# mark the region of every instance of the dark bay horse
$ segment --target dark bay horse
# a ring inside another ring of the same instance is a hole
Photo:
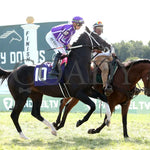
[[[130,137],[128,136],[127,127],[127,115],[131,99],[132,99],[134,94],[139,91],[135,91],[136,84],[141,78],[144,83],[144,88],[145,86],[144,92],[145,90],[145,95],[150,96],[150,60],[137,60],[139,61],[132,62],[125,66],[120,66],[117,71],[114,77],[113,84],[114,90],[113,94],[108,97],[109,104],[111,111],[112,112],[113,112],[116,105],[121,105],[122,113],[123,133],[124,137]],[[64,126],[67,115],[72,108],[77,104],[79,100],[75,98],[67,98],[61,100],[61,104],[59,110],[59,114],[55,123],[53,123],[54,125],[57,130],[63,127]],[[90,134],[99,133],[106,125],[104,121],[103,124],[99,127],[96,129],[91,129],[87,132]],[[102,85],[96,85],[95,88],[96,90],[101,91],[102,91]],[[65,108],[64,113],[61,121],[61,116],[64,106]]]
[[[71,97],[75,97],[90,107],[90,109],[83,119],[77,122],[77,126],[79,126],[86,121],[87,121],[95,109],[95,103],[88,96],[99,98],[106,103],[106,110],[107,118],[105,121],[109,124],[111,116],[109,105],[108,105],[106,96],[96,91],[92,87],[92,82],[90,81],[91,71],[90,72],[91,53],[92,49],[96,48],[100,48],[100,46],[106,47],[107,45],[98,35],[86,28],[85,32],[81,34],[77,41],[73,43],[72,47],[73,46],[77,46],[81,45],[83,46],[70,51],[68,58],[68,62],[65,68],[63,75],[63,79]],[[31,114],[40,121],[52,129],[52,134],[56,135],[56,131],[52,124],[42,117],[40,113],[40,109],[42,101],[43,94],[54,97],[64,97],[59,84],[55,85],[34,86],[34,72],[35,66],[22,65],[13,71],[8,73],[7,71],[0,69],[0,79],[1,77],[3,82],[8,76],[8,86],[11,93],[15,101],[15,105],[11,114],[11,117],[16,128],[21,138],[28,139],[23,133],[18,121],[20,113],[24,106],[28,97],[32,98],[33,105]]]

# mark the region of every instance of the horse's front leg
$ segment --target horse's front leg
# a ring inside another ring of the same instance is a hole
[[[108,126],[106,121],[107,117],[107,116],[106,114],[103,122],[101,126],[95,129],[89,129],[88,132],[89,134],[93,134],[98,133],[107,125]],[[111,101],[109,104],[111,113],[112,113],[115,107],[115,103],[114,105]]]
[[[53,122],[54,127],[57,129],[58,125],[61,121],[60,122],[62,113],[64,106],[65,108],[66,103],[72,98],[63,98],[65,99],[61,99],[60,104],[58,118],[57,116],[56,122]]]
[[[98,133],[106,126],[105,119],[106,121],[107,116],[105,115],[104,121],[101,126],[95,129],[89,129],[88,132],[89,134],[93,134]]]
[[[105,103],[106,115],[106,116],[104,120],[105,123],[108,127],[110,125],[111,117],[111,113],[110,108],[108,103],[104,102]]]
[[[86,115],[84,116],[82,120],[77,121],[76,127],[78,127],[89,119],[92,113],[95,111],[96,107],[94,102],[81,90],[77,92],[75,96],[75,98],[80,100],[82,102],[90,107],[90,109]]]
[[[100,93],[94,89],[91,89],[91,92],[90,97],[97,98],[103,101],[105,105],[106,112],[106,116],[105,120],[104,120],[106,125],[109,126],[110,125],[111,117],[111,112],[110,107],[108,103],[108,101],[106,95],[105,95],[101,93]]]
[[[65,107],[64,113],[61,121],[58,127],[57,126],[57,130],[63,127],[64,127],[67,116],[71,109],[77,104],[79,100],[75,98],[72,98],[72,99]]]
[[[128,138],[129,136],[128,137],[127,126],[127,115],[130,103],[130,101],[127,101],[129,102],[123,105],[121,105],[122,109],[122,118],[123,128],[123,132],[124,138]]]

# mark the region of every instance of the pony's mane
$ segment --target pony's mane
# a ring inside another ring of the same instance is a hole
[[[72,46],[76,45],[80,45],[82,41],[84,41],[85,36],[85,32],[81,33],[80,36],[76,39],[77,40],[73,42]]]
[[[150,60],[148,59],[139,59],[139,60],[128,62],[127,63],[125,66],[126,68],[127,69],[134,65],[141,63],[149,63],[150,65]]]
[[[73,45],[78,45],[82,43],[79,43],[85,40],[86,32],[86,31],[89,32],[91,31],[87,28],[89,27],[85,27],[85,29],[79,36],[73,43],[72,45],[75,46]]]

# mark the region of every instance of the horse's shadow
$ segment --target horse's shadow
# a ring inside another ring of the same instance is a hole
[[[50,141],[46,143],[44,140],[40,139],[31,140],[25,141],[18,139],[13,139],[10,144],[17,145],[23,147],[28,147],[29,145],[33,147],[45,147],[45,143],[49,149],[54,149],[62,147],[62,145],[66,147],[66,148],[69,147],[74,147],[72,146],[78,147],[80,146],[88,149],[90,148],[91,149],[98,147],[101,145],[101,147],[104,147],[108,145],[111,145],[112,142],[116,142],[117,144],[118,140],[108,139],[102,138],[98,138],[94,139],[87,137],[88,138],[84,137],[75,137],[68,139],[69,138],[65,139],[64,139],[60,137],[56,140],[48,140]],[[90,143],[90,147],[89,147],[89,143]],[[86,142],[83,142],[84,141]]]
[[[49,150],[50,149],[54,149],[59,148],[63,146],[68,147],[74,147],[72,146],[79,147],[83,147],[88,149],[103,148],[107,147],[108,145],[110,146],[115,144],[113,143],[120,143],[124,141],[127,143],[139,144],[143,144],[143,140],[138,139],[134,138],[122,139],[114,139],[102,137],[93,138],[87,137],[75,137],[68,139],[64,139],[60,137],[59,138],[50,140],[46,143],[47,142],[41,139],[38,139],[26,141],[23,141],[19,139],[13,139],[11,142],[11,144],[13,144],[25,147],[29,146],[29,145],[33,147],[45,147],[45,143]],[[86,142],[83,142],[84,141]]]

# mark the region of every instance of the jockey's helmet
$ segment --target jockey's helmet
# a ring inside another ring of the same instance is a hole
[[[103,25],[101,21],[99,21],[93,25],[93,28],[98,27],[103,27]]]
[[[82,17],[76,16],[72,19],[72,23],[75,23],[80,26],[85,23],[84,22],[84,21]]]

